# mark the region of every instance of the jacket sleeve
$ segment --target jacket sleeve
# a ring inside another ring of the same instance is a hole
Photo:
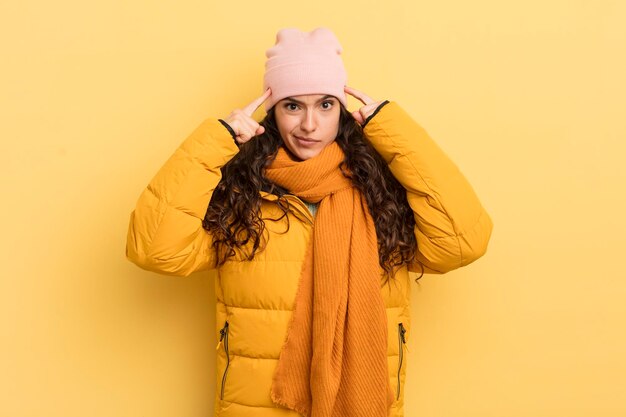
[[[187,276],[196,271],[212,269],[217,265],[210,234],[201,226],[214,190],[221,179],[221,167],[237,154],[239,149],[226,127],[217,119],[210,118],[205,120],[187,137],[155,175],[139,198],[134,209],[131,213],[127,236],[126,251],[126,258],[143,269],[167,275]]]
[[[486,252],[493,226],[492,220],[481,204],[470,184],[456,166],[421,126],[416,122],[394,101],[389,101],[386,105],[380,106],[364,128],[365,135],[387,163],[392,173],[407,191],[408,202],[414,213],[416,223],[415,234],[418,245],[417,261],[407,266],[410,271],[426,273],[441,274],[466,265],[476,260]]]

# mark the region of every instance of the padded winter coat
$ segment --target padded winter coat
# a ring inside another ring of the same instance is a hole
[[[216,364],[215,417],[298,417],[297,413],[274,404],[270,397],[270,384],[294,306],[294,300],[307,242],[311,235],[314,218],[304,202],[296,196],[288,194],[289,214],[281,221],[266,221],[268,239],[266,249],[257,253],[253,261],[244,261],[239,254],[218,268],[215,282],[216,304]],[[416,221],[415,234],[418,244],[417,258],[426,273],[441,274],[469,264],[485,254],[492,230],[492,221],[466,179],[455,165],[421,127],[394,101],[387,101],[365,122],[364,133],[387,163],[392,173],[404,187]],[[197,127],[165,163],[140,196],[130,216],[126,250],[126,257],[141,268],[166,275],[187,276],[192,273],[217,268],[211,237],[201,225],[214,190],[221,178],[220,168],[236,155],[239,149],[227,127],[215,118],[208,118]],[[391,287],[384,285],[381,290],[388,316],[388,373],[396,398],[389,416],[402,417],[406,368],[406,345],[410,340],[410,286],[415,284],[409,272],[421,272],[420,265],[416,262],[399,270]],[[261,209],[264,218],[278,218],[282,213],[276,204],[277,196],[259,190],[262,197]]]

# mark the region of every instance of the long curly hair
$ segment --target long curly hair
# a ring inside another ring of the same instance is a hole
[[[266,242],[263,234],[266,220],[279,221],[286,217],[288,231],[288,220],[289,202],[284,197],[289,191],[270,181],[264,175],[265,168],[273,161],[279,149],[284,143],[277,127],[273,105],[259,124],[265,127],[265,132],[238,146],[240,151],[221,168],[222,178],[216,187],[202,223],[204,229],[211,232],[217,257],[217,266],[221,265],[238,250],[248,260],[252,260],[257,252],[264,250]],[[415,222],[414,215],[408,203],[406,191],[390,171],[386,163],[366,138],[361,126],[341,103],[338,134],[336,140],[346,157],[341,164],[342,171],[363,194],[375,223],[378,243],[379,262],[385,273],[385,283],[395,276],[396,268],[414,261],[417,250],[417,242],[414,234]],[[282,213],[279,218],[262,218],[260,189],[278,196],[276,203]],[[424,275],[423,269],[416,282]]]

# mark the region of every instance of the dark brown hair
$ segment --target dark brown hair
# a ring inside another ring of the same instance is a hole
[[[222,178],[214,191],[202,225],[214,236],[213,244],[217,255],[217,266],[221,265],[239,249],[247,260],[253,259],[256,252],[265,248],[263,232],[266,220],[278,221],[288,216],[289,202],[283,197],[288,191],[266,179],[263,171],[275,157],[280,146],[284,145],[276,123],[273,105],[259,124],[265,127],[265,132],[240,145],[239,152],[221,168]],[[376,227],[380,265],[384,269],[387,283],[395,274],[395,268],[414,261],[417,250],[417,242],[414,234],[415,222],[414,215],[407,201],[406,191],[390,171],[386,163],[366,138],[361,126],[341,103],[339,128],[336,140],[346,156],[341,165],[343,172],[364,195]],[[275,219],[261,218],[261,189],[279,196],[276,202],[283,215]],[[423,272],[415,281],[423,277]]]

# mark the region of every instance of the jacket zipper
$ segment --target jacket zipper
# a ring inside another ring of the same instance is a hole
[[[227,362],[223,375],[221,385],[221,390],[220,399],[223,399],[224,395],[224,392],[226,377],[228,371],[230,360],[229,356],[228,343],[228,336],[229,324],[226,320],[223,327],[220,331],[220,339],[217,346],[217,350],[222,344],[222,340],[224,348],[226,354]]]
[[[398,330],[399,352],[399,358],[397,376],[397,395],[396,400],[398,400],[400,396],[401,371],[403,360],[403,350],[406,343],[405,335],[406,331],[402,322],[398,324]]]

